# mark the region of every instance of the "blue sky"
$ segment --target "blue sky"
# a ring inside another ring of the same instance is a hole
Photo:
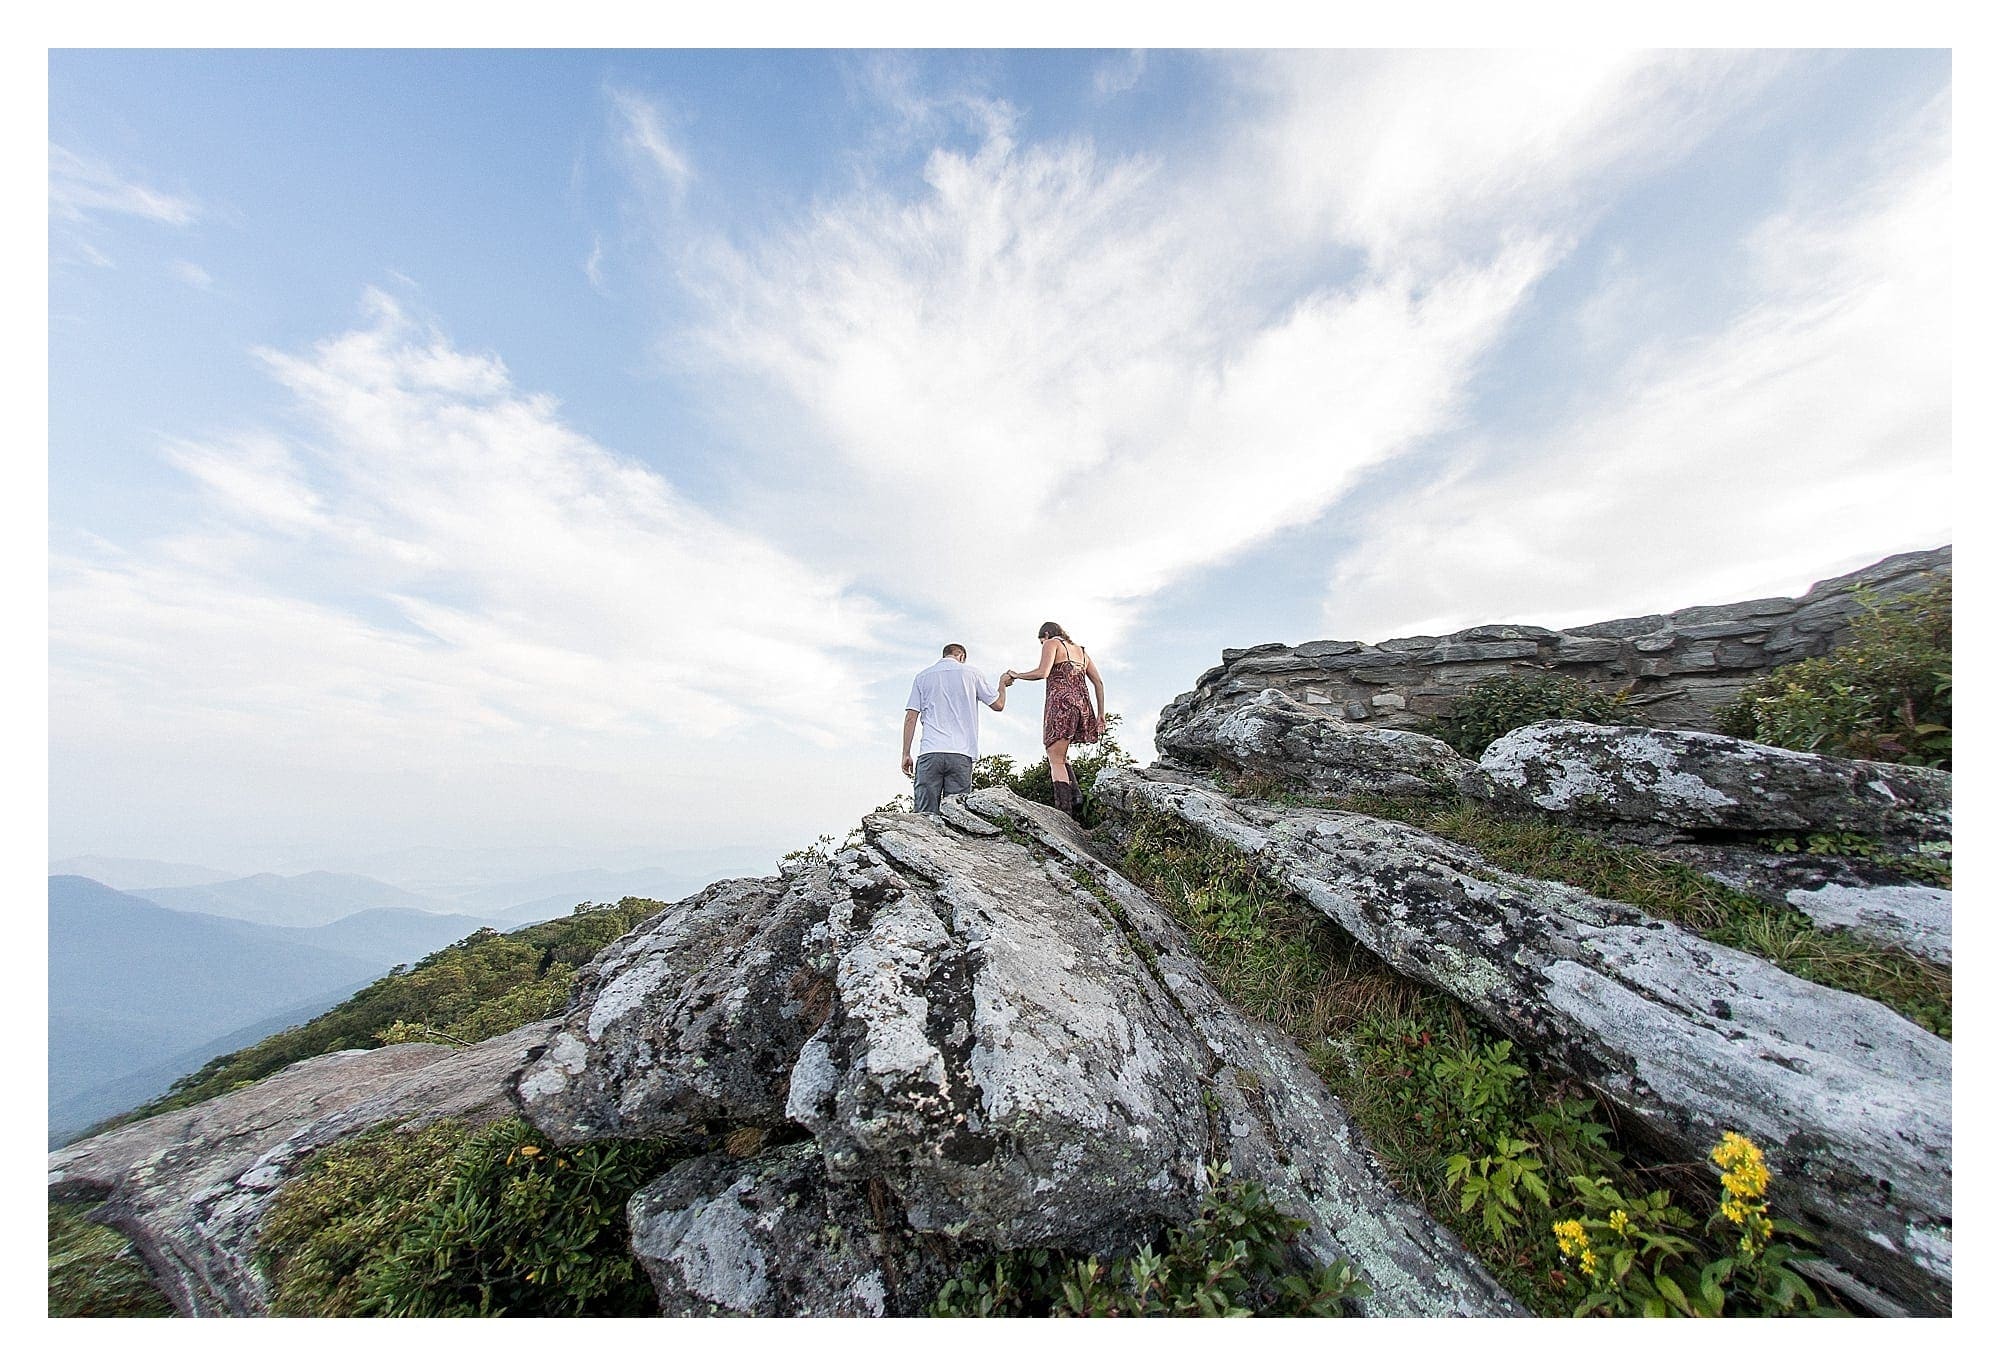
[[[1368,639],[1510,619],[1553,625],[1765,594],[1950,538],[1950,57],[1937,51],[1708,53],[55,52],[50,59],[50,851],[186,859],[226,866],[353,865],[407,844],[790,848],[890,796],[906,677],[956,638],[990,671],[1032,663],[1035,625],[1053,616],[1096,651],[1141,752],[1155,712],[1230,645],[1331,636]],[[1034,754],[1040,693],[1022,687],[988,747]]]

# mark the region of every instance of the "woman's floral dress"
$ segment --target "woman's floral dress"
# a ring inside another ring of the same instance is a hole
[[[1087,680],[1083,668],[1072,659],[1065,658],[1051,665],[1046,681],[1043,741],[1045,746],[1064,740],[1076,743],[1094,743],[1102,737],[1102,727],[1087,693]]]

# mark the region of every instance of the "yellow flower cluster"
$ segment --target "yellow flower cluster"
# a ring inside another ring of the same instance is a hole
[[[1770,1174],[1760,1149],[1747,1137],[1729,1130],[1711,1152],[1711,1158],[1722,1171],[1721,1182],[1724,1194],[1721,1211],[1728,1220],[1744,1230],[1737,1246],[1743,1253],[1750,1254],[1771,1237],[1773,1228],[1762,1198],[1768,1186]]]
[[[1628,1232],[1630,1221],[1625,1209],[1614,1209],[1610,1215],[1608,1222],[1612,1230],[1622,1236]]]
[[[1564,1256],[1576,1259],[1580,1270],[1587,1276],[1594,1277],[1598,1267],[1598,1261],[1590,1243],[1589,1235],[1580,1221],[1572,1219],[1556,1223],[1552,1229],[1556,1237],[1560,1251]]]

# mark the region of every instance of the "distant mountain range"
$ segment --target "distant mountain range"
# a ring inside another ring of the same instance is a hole
[[[390,860],[418,883],[416,888],[356,874],[324,871],[236,876],[198,865],[87,855],[52,863],[49,884],[49,1120],[51,1136],[68,1135],[150,1098],[212,1058],[312,1017],[400,963],[410,963],[485,926],[504,930],[568,914],[578,905],[638,896],[675,901],[719,878],[767,871],[753,849],[718,850],[699,864],[539,872],[563,851],[533,850],[495,858],[481,881],[467,852],[412,848]]]
[[[52,875],[74,875],[90,879],[115,889],[127,891],[151,887],[179,887],[228,881],[237,875],[199,865],[176,863],[149,859],[82,856],[51,862],[48,872]]]
[[[265,925],[303,927],[326,925],[360,911],[391,907],[425,912],[439,909],[401,888],[356,875],[314,872],[287,877],[268,873],[202,885],[144,888],[131,893],[169,909],[246,920]]]
[[[74,875],[49,878],[49,1082],[51,1131],[73,1131],[164,1088],[129,1097],[116,1082],[137,1076],[152,1077],[169,1062],[260,1022],[279,1020],[266,1034],[338,1002],[398,963],[409,963],[492,922],[492,917],[440,915],[409,908],[372,908],[320,925],[287,927],[179,910]],[[215,1055],[212,1051],[193,1061],[186,1071]]]

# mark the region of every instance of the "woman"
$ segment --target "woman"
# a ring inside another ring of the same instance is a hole
[[[1013,682],[1047,679],[1043,736],[1058,808],[1073,817],[1077,813],[1078,793],[1067,759],[1071,743],[1096,743],[1104,732],[1104,684],[1087,651],[1075,644],[1059,624],[1046,621],[1037,634],[1043,648],[1038,666],[1031,672],[1006,671],[999,680],[1002,691]],[[1095,692],[1095,710],[1085,690],[1086,679]]]

